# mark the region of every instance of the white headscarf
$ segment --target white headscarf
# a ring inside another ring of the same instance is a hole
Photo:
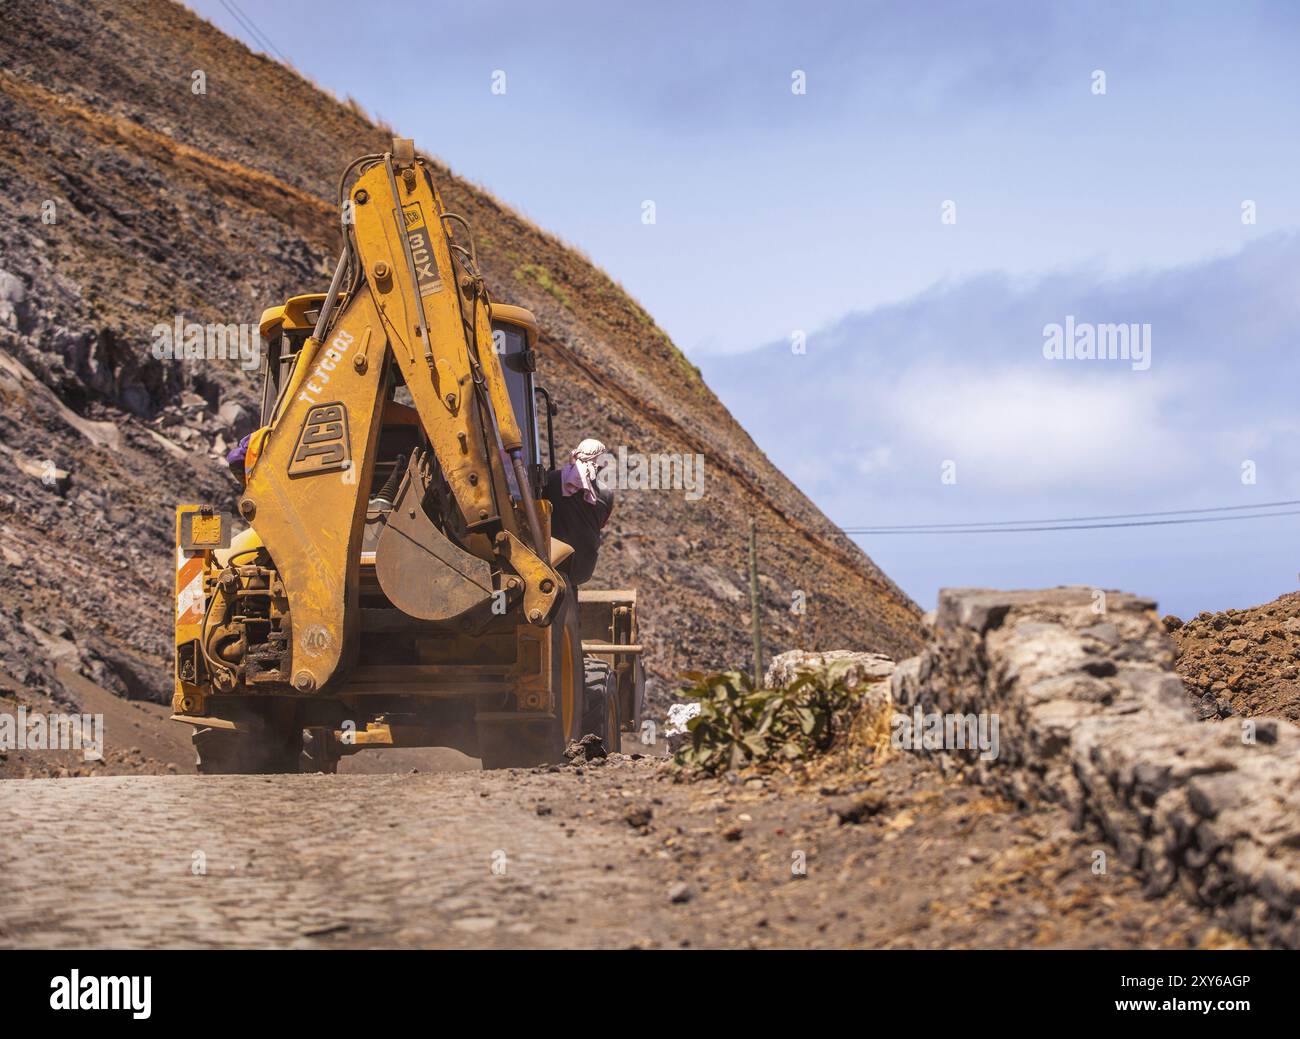
[[[595,439],[584,439],[571,453],[570,460],[562,469],[562,491],[565,496],[570,496],[581,490],[586,501],[591,504],[597,504],[598,500],[595,487],[597,478],[606,461],[607,449],[603,443]]]

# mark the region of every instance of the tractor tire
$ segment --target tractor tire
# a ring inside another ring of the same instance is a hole
[[[196,769],[199,774],[214,775],[241,774],[274,774],[297,773],[300,767],[301,733],[289,731],[236,732],[200,726],[191,736],[196,752]]]
[[[539,721],[503,722],[480,725],[478,733],[480,763],[484,770],[512,768],[531,768],[558,763],[563,760],[561,749],[557,755],[556,723],[551,718]]]
[[[297,717],[297,704],[286,698],[267,698],[254,702],[244,701],[226,705],[220,714],[240,725],[239,731],[202,726],[193,731],[192,739],[197,755],[196,767],[199,774],[274,774],[295,773],[299,771],[303,732]]]
[[[552,688],[559,698],[559,709],[552,716],[533,720],[511,720],[478,724],[479,758],[483,769],[526,768],[563,763],[567,745],[582,735],[584,678],[581,638],[576,589],[566,578],[565,599],[551,625]]]
[[[583,704],[583,734],[594,734],[600,737],[607,755],[621,750],[621,718],[617,676],[606,661],[595,658],[585,658],[585,682]]]
[[[334,743],[333,730],[327,727],[315,727],[304,730],[299,772],[310,774],[317,773],[336,774],[341,757]]]

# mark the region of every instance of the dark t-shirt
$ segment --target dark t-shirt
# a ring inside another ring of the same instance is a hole
[[[565,564],[570,579],[577,585],[589,580],[596,566],[602,528],[608,520],[614,505],[614,490],[596,486],[597,504],[588,503],[581,489],[568,497],[563,494],[561,469],[548,474],[544,497],[552,504],[552,535],[573,547],[573,554]]]

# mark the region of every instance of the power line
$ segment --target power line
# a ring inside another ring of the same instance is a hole
[[[288,60],[270,40],[235,3],[234,0],[219,0],[227,10],[241,25],[248,32],[253,36],[254,41],[266,50],[275,54],[283,64],[288,64]]]
[[[857,536],[873,535],[940,534],[971,534],[1012,533],[1100,529],[1177,525],[1264,519],[1300,515],[1300,509],[1268,513],[1205,516],[1159,520],[1143,520],[1113,523],[1089,523],[1029,526],[974,526],[956,527],[950,526],[887,528],[842,528],[846,534]]]
[[[1114,514],[1017,520],[899,525],[882,525],[840,528],[846,533],[865,532],[879,533],[884,532],[927,531],[943,529],[1014,526],[1033,524],[1088,523],[1109,520],[1180,516],[1198,514],[1230,512],[1294,506],[1300,506],[1300,500],[1285,500],[1245,505],[1241,505]]]

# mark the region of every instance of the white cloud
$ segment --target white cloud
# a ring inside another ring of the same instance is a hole
[[[1294,396],[1300,381],[1300,308],[1294,288],[1300,269],[1300,235],[1277,234],[1203,263],[1121,277],[1105,277],[1095,270],[1060,272],[1029,282],[996,274],[944,283],[899,304],[851,314],[809,335],[807,356],[792,356],[784,340],[733,358],[703,359],[706,379],[774,461],[837,522],[850,526],[1005,520],[1238,505],[1300,498],[1300,427]],[[1295,587],[1295,521],[1283,520],[982,537],[866,536],[862,544],[885,570],[920,601],[929,603],[942,584],[1043,585],[1080,580],[1155,595],[1177,612],[1262,602]],[[1138,321],[1152,325],[1153,362],[1149,371],[1134,371],[1123,361],[1048,361],[1042,355],[1043,324],[1072,315],[1088,321]],[[940,480],[944,460],[957,462],[957,483]],[[1242,482],[1242,463],[1254,462],[1255,483]]]
[[[1076,489],[1090,484],[1101,490],[1136,485],[1145,487],[1186,465],[1183,439],[1170,423],[1166,408],[1172,393],[1171,381],[1143,372],[1102,379],[1080,378],[1045,363],[1038,371],[1021,368],[984,371],[921,364],[903,373],[888,395],[888,428],[896,438],[900,453],[955,459],[965,474],[991,489],[1028,492]]]

